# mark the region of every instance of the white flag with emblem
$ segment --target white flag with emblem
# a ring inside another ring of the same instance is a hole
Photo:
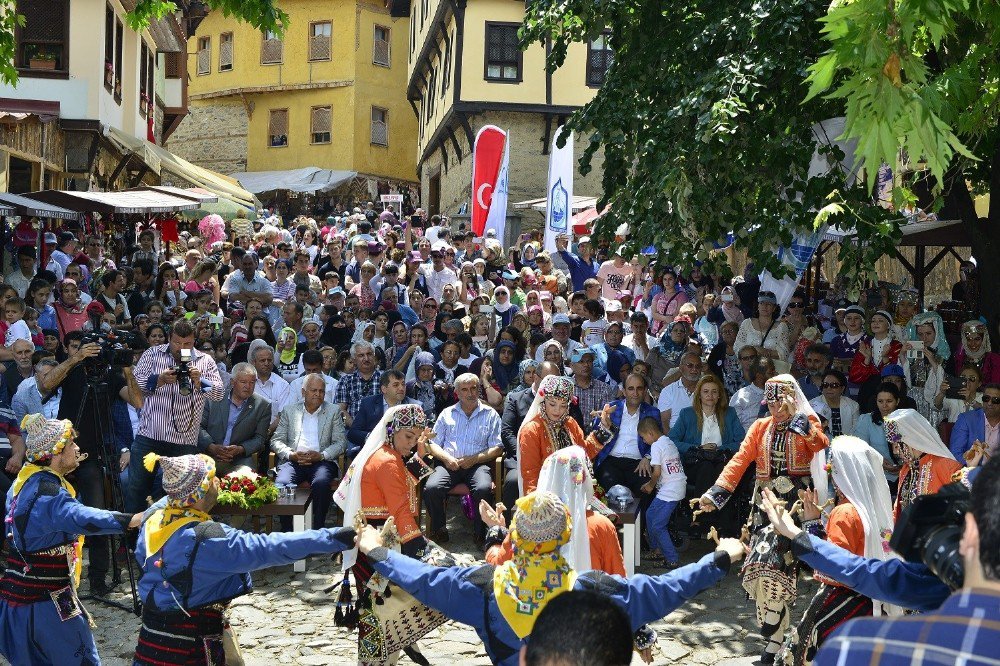
[[[561,125],[553,135],[548,176],[546,218],[544,236],[544,249],[551,254],[556,253],[556,237],[561,234],[569,234],[572,214],[574,166],[573,143],[573,134],[569,133],[564,146],[560,149],[557,145],[558,139],[563,130]]]

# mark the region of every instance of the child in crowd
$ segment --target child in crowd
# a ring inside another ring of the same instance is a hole
[[[155,239],[153,230],[143,230],[139,236],[139,241],[140,249],[133,253],[132,258],[132,265],[135,265],[135,262],[141,259],[148,259],[152,260],[154,266],[159,265],[159,254],[154,247],[154,241]]]
[[[659,419],[648,417],[642,419],[638,425],[638,434],[651,448],[652,473],[650,479],[640,490],[646,494],[657,492],[647,511],[647,536],[651,547],[658,551],[662,557],[662,566],[672,568],[678,565],[678,555],[668,531],[670,517],[679,502],[684,500],[686,494],[687,482],[678,450],[671,440],[663,434]]]
[[[582,328],[581,341],[584,346],[591,347],[599,344],[604,341],[604,333],[608,326],[608,322],[605,318],[605,308],[599,300],[593,299],[589,299],[584,302],[583,307],[587,315],[587,319],[581,323]]]
[[[20,334],[28,330],[27,324],[23,321],[26,308],[26,304],[24,300],[16,296],[7,299],[3,306],[3,319],[0,323],[0,337],[6,341],[8,333],[17,323],[18,335],[14,337],[24,337]],[[9,341],[4,343],[9,345]]]
[[[24,314],[24,320],[27,325],[31,335],[31,339],[37,350],[43,350],[45,346],[45,335],[39,325],[39,314],[37,310],[31,307],[26,307]]]

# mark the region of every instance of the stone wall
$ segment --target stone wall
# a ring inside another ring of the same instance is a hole
[[[542,227],[544,219],[538,212],[529,210],[519,211],[511,208],[515,202],[544,197],[547,189],[549,154],[544,153],[545,119],[541,114],[502,112],[489,112],[469,118],[474,134],[485,125],[492,124],[510,132],[509,215],[520,215],[525,230]],[[472,171],[472,150],[463,132],[458,130],[455,135],[462,150],[461,162],[456,154],[454,145],[449,138],[446,143],[447,157],[447,171],[443,166],[442,152],[438,149],[423,163],[421,171],[421,199],[426,206],[429,201],[429,181],[440,169],[441,179],[440,210],[446,214],[457,214],[461,206],[470,202]],[[574,195],[600,196],[603,158],[600,152],[592,162],[594,168],[586,177],[576,174],[574,180]],[[575,137],[575,158],[579,158],[587,144],[586,138]]]
[[[246,171],[248,148],[248,118],[245,106],[238,100],[193,100],[190,104],[190,113],[182,121],[167,142],[166,149],[195,164],[226,175]]]

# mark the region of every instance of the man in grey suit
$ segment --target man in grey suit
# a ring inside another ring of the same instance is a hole
[[[319,528],[324,525],[332,496],[331,483],[339,477],[336,459],[345,452],[347,443],[343,418],[339,405],[325,401],[326,384],[320,375],[311,374],[306,377],[302,390],[304,403],[289,404],[281,412],[277,426],[271,441],[271,447],[278,459],[276,484],[283,485],[311,482],[310,494],[313,511],[313,528]],[[282,529],[289,530],[291,526],[291,517],[281,516]]]
[[[263,454],[271,417],[271,405],[268,400],[254,393],[258,374],[252,364],[243,362],[236,365],[231,376],[231,383],[222,400],[218,402],[206,401],[198,439],[199,450],[216,460],[217,475],[222,476],[241,467],[253,468],[253,454]]]

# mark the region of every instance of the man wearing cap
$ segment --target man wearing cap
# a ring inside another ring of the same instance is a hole
[[[442,299],[445,285],[450,284],[455,285],[459,282],[457,273],[452,269],[445,266],[444,258],[445,254],[443,249],[433,249],[431,252],[431,265],[422,265],[420,269],[425,278],[429,295],[440,303]]]
[[[58,239],[58,247],[51,255],[52,259],[58,263],[62,270],[61,276],[65,274],[65,270],[76,256],[76,251],[78,247],[78,242],[74,234],[68,231],[64,231],[59,234]]]
[[[46,270],[50,271],[56,275],[57,280],[62,280],[64,276],[64,270],[61,264],[52,257],[57,245],[57,236],[52,232],[46,232],[44,235],[45,254],[48,258],[46,266]]]
[[[607,300],[615,300],[619,298],[621,292],[631,287],[635,277],[635,270],[624,258],[626,250],[623,245],[615,249],[613,259],[603,262],[598,271],[596,277],[602,284],[602,297]]]
[[[609,597],[628,613],[632,631],[663,617],[700,592],[721,580],[744,552],[743,544],[734,539],[722,539],[717,549],[697,562],[659,576],[636,575],[626,580],[600,571],[577,571],[572,563],[573,555],[560,547],[570,542],[573,526],[568,507],[557,495],[547,492],[533,492],[519,499],[509,533],[515,556],[500,566],[487,564],[468,567],[434,567],[383,546],[379,532],[369,525],[360,535],[359,548],[369,559],[378,573],[394,582],[421,602],[474,629],[482,640],[491,662],[503,666],[523,664],[521,647],[531,634],[536,619],[550,601],[563,592],[576,589],[596,591]],[[484,512],[492,523],[487,546],[502,544],[507,535],[505,521],[487,506]]]
[[[87,455],[82,455],[74,439],[73,424],[66,420],[50,420],[39,414],[25,416],[22,426],[26,434],[26,462],[7,496],[5,510],[5,571],[0,580],[0,653],[12,664],[100,664],[100,659],[90,626],[90,617],[81,604],[77,594],[82,563],[84,535],[123,534],[127,528],[138,526],[141,515],[134,516],[87,507],[76,499],[76,490],[66,478]]]
[[[226,654],[223,638],[236,640],[224,617],[225,608],[231,600],[252,592],[251,571],[292,563],[311,555],[337,553],[353,547],[355,532],[349,528],[315,529],[293,533],[249,534],[211,520],[209,513],[215,506],[220,488],[214,462],[203,454],[164,458],[150,453],[143,462],[151,473],[158,463],[163,471],[162,481],[166,497],[146,512],[135,553],[142,570],[138,591],[143,603],[142,623],[133,662],[142,666],[202,664],[220,665],[239,656]]]
[[[552,327],[551,331],[553,339],[560,343],[564,352],[564,358],[570,358],[574,350],[584,347],[578,341],[570,339],[571,324],[568,316],[564,313],[558,313],[552,317]],[[544,347],[540,346],[535,355],[536,362],[540,363],[544,360]]]
[[[596,356],[595,352],[589,347],[579,347],[570,352],[569,358],[573,372],[574,386],[574,396],[585,419],[581,425],[585,434],[589,434],[593,427],[590,419],[614,399],[615,393],[611,386],[602,380],[594,378],[594,363]]]
[[[27,245],[19,247],[16,254],[17,262],[17,268],[5,277],[5,283],[10,285],[16,289],[19,297],[23,299],[25,298],[28,286],[36,271],[36,250],[33,246]]]
[[[561,233],[556,240],[557,251],[569,269],[574,291],[583,290],[585,281],[596,276],[600,266],[593,258],[591,238],[583,235],[577,242],[577,255],[568,251],[569,237]]]

